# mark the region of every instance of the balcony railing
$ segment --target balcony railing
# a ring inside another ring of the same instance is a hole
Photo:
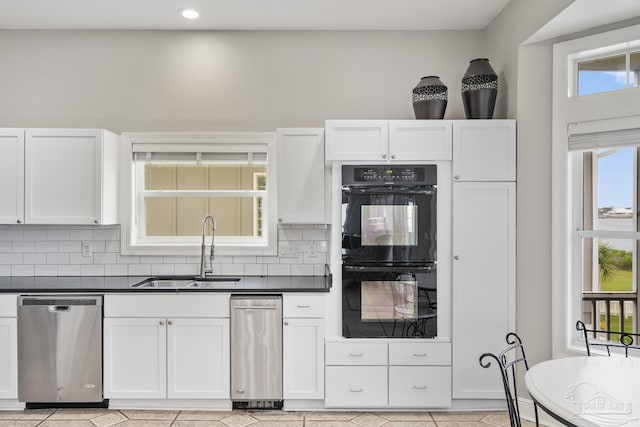
[[[582,292],[582,298],[583,302],[588,304],[588,308],[583,306],[583,320],[587,325],[591,325],[590,329],[599,330],[599,333],[593,338],[609,341],[618,341],[620,332],[634,333],[637,329],[637,324],[638,320],[636,304],[638,297],[636,293],[611,292]]]

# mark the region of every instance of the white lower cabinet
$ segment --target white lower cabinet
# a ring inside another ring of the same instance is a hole
[[[104,343],[104,397],[112,399],[229,399],[230,367],[230,348],[228,306],[228,295],[175,295],[147,295],[105,295]],[[166,316],[151,316],[154,314],[165,314]],[[207,315],[211,317],[191,317]]]
[[[322,400],[325,394],[324,367],[324,314],[325,310],[324,301],[324,296],[310,295],[284,294],[283,299],[283,396],[285,400]]]
[[[437,342],[422,340],[401,341],[375,340],[350,340],[326,341],[326,389],[325,406],[331,408],[413,408],[417,409],[430,408],[442,408],[451,406],[451,344],[447,342]]]
[[[0,399],[8,399],[17,400],[18,396],[17,385],[17,295],[0,295]]]
[[[17,399],[17,318],[0,317],[0,399]]]
[[[326,369],[326,382],[327,386],[325,404],[328,407],[339,408],[358,408],[383,407],[387,406],[387,391],[388,387],[387,378],[387,366],[328,366]]]

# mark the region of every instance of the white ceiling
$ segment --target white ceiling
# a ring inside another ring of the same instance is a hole
[[[505,7],[509,0],[0,0],[0,28],[9,29],[161,29],[282,30],[464,30],[485,28],[491,21]],[[201,18],[195,21],[188,21],[177,14],[179,9],[194,8],[201,12]]]
[[[539,42],[545,40],[554,39],[566,35],[588,30],[592,28],[640,17],[640,1],[636,0],[616,0],[612,1],[592,0],[576,0],[529,38],[524,44]]]

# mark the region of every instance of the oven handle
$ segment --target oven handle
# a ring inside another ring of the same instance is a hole
[[[432,264],[420,266],[374,266],[352,265],[344,265],[345,270],[352,272],[431,272],[436,270],[436,263],[432,263]]]
[[[357,188],[351,187],[349,188],[344,188],[343,193],[370,195],[368,194],[375,195],[431,195],[436,194],[437,191],[435,187],[431,187],[427,189],[417,190],[394,188]]]

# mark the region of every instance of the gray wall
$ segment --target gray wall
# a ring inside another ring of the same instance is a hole
[[[499,77],[499,94],[495,117],[517,118],[518,155],[517,160],[517,281],[516,330],[526,344],[529,362],[533,364],[551,358],[551,142],[552,46],[519,46],[522,42],[574,0],[542,0],[534,2],[523,0],[512,0],[502,12],[485,30],[486,51]]]
[[[117,131],[255,130],[262,131],[289,126],[322,126],[327,118],[373,118],[414,119],[410,92],[423,75],[438,74],[449,87],[450,97],[446,118],[464,118],[460,95],[460,81],[469,60],[482,55],[482,31],[361,31],[347,32],[309,31],[236,32],[144,31],[28,31],[0,30],[0,57],[4,58],[0,73],[0,127],[97,127]]]

